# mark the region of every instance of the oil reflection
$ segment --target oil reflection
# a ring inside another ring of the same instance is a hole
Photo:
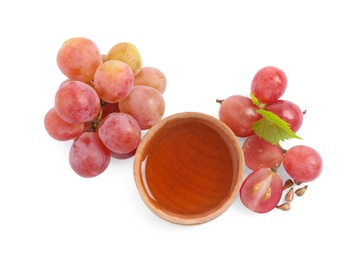
[[[141,165],[141,175],[144,186],[147,193],[149,197],[151,197],[155,202],[156,200],[152,193],[151,192],[151,191],[148,185],[147,178],[146,170],[147,164],[148,154],[142,162]]]

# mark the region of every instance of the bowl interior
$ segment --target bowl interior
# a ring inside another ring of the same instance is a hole
[[[237,138],[229,128],[216,118],[205,114],[194,112],[183,112],[165,118],[150,129],[143,138],[136,152],[134,164],[134,174],[136,185],[145,204],[155,213],[166,220],[181,224],[197,224],[209,221],[223,213],[233,202],[238,194],[243,178],[244,164],[242,151]]]

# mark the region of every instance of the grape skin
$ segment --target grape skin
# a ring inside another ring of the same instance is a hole
[[[251,93],[257,98],[260,103],[267,104],[279,99],[284,93],[286,89],[287,85],[287,78],[284,72],[278,68],[271,66],[266,66],[259,70],[255,75],[252,80],[251,87]]]
[[[137,75],[140,71],[142,67],[142,58],[139,51],[135,45],[129,42],[120,42],[112,47],[108,52],[107,55],[107,61],[110,60],[117,60],[122,61],[129,65],[133,71],[133,75]]]
[[[102,118],[104,118],[108,115],[114,112],[120,112],[119,110],[118,103],[107,103],[102,106]]]
[[[156,89],[162,94],[165,92],[167,83],[165,75],[159,69],[152,67],[143,67],[137,75],[135,76],[134,81],[134,86],[144,85],[152,87]]]
[[[77,80],[85,82],[93,81],[94,74],[99,65],[102,64],[102,58],[99,50],[97,46],[94,42],[89,39],[82,37],[75,37],[69,39],[63,43],[59,50],[57,54],[57,64],[60,70],[64,75],[73,80]]]
[[[118,154],[125,154],[135,150],[140,142],[141,138],[141,129],[139,125],[135,119],[131,115],[124,113],[118,112],[116,113],[112,113],[105,117],[102,121],[98,128],[98,134],[101,140],[106,147],[111,151]]]
[[[291,130],[296,133],[300,128],[302,126],[303,120],[303,113],[299,106],[292,102],[287,100],[277,100],[265,106],[265,109],[275,114],[290,125]]]
[[[246,166],[251,170],[255,170],[259,168],[267,167],[271,168],[280,166],[282,162],[284,154],[282,150],[277,146],[272,144],[256,135],[252,135],[245,140],[242,147],[244,155],[245,161]]]
[[[116,159],[123,160],[128,159],[134,156],[137,150],[137,148],[132,151],[127,153],[119,153],[111,152],[111,157]]]
[[[284,157],[283,162],[283,166],[287,173],[295,180],[299,182],[309,182],[314,180],[319,177],[322,171],[323,164],[322,159],[319,153],[314,149],[308,146],[304,145],[297,145],[288,149]]]
[[[55,99],[55,107],[56,111],[61,118],[66,121],[70,123],[75,124],[84,123],[91,120],[99,113],[100,107],[100,100],[95,90],[87,84],[83,82],[79,81],[68,81],[60,86],[56,92]]]
[[[140,126],[142,130],[146,130],[152,127],[156,123],[161,120],[164,114],[165,110],[165,101],[161,93],[157,90],[151,87],[147,86],[135,86],[126,98],[119,102],[119,110],[132,116],[136,119]]]
[[[106,61],[106,62],[99,66],[94,75],[94,87],[99,96],[103,101],[111,103],[116,103],[125,98],[129,94],[132,89],[134,82],[134,76],[131,68],[125,63],[121,61],[115,60]]]
[[[72,168],[79,176],[87,178],[94,177],[104,172],[110,163],[111,155],[110,151],[104,146],[96,132],[84,132],[74,141],[70,149],[69,156],[69,161]]]
[[[78,124],[72,124],[65,121],[60,117],[58,115],[55,108],[53,107],[45,114],[44,121],[44,125],[46,130],[50,136],[56,140],[61,141],[65,141],[73,139],[78,136],[83,132],[84,128],[84,123]]]
[[[234,95],[227,98],[221,103],[219,111],[219,119],[229,127],[233,131],[236,136],[241,137],[247,137],[254,134],[252,127],[253,123],[258,120],[261,119],[261,115],[257,114],[258,107],[254,105],[251,99],[245,96],[239,95]]]

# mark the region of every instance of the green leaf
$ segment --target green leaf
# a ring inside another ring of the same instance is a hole
[[[254,105],[259,106],[259,102],[257,98],[251,93],[250,92],[250,96],[252,101]]]
[[[290,125],[285,121],[280,118],[276,115],[269,111],[262,109],[260,109],[256,112],[262,116],[262,118],[253,124],[253,129],[256,135],[264,139],[273,144],[278,145],[280,141],[284,141],[284,140],[293,138],[302,139],[302,138],[298,136],[290,129]]]

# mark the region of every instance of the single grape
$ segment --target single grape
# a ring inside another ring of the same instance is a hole
[[[299,182],[307,182],[312,181],[317,178],[321,174],[323,165],[322,159],[319,153],[314,149],[310,147],[303,145],[297,145],[292,147],[287,150],[284,156],[283,162],[283,166],[287,173],[295,180]]]
[[[161,93],[157,90],[151,87],[147,86],[135,86],[132,90],[128,96],[124,99],[119,102],[119,111],[129,114],[135,118],[139,124],[142,130],[146,130],[152,127],[156,123],[161,120],[164,114],[165,108],[165,101]]]
[[[74,141],[70,149],[69,157],[69,161],[72,168],[78,175],[86,178],[93,177],[97,176],[105,171],[108,166],[110,162],[111,156],[110,152],[101,141],[97,133],[95,132],[84,132]]]
[[[102,65],[102,59],[101,55],[97,46],[94,42],[89,39],[82,37],[75,37],[69,39],[63,43],[59,50],[57,54],[57,64],[61,72],[66,76],[71,79],[86,82],[92,81],[96,70],[101,63]]]
[[[299,106],[292,102],[287,100],[277,100],[267,105],[266,105],[265,109],[275,114],[290,125],[290,127],[293,132],[297,132],[300,128],[303,122],[303,112],[299,107]]]
[[[116,103],[125,98],[130,92],[133,86],[134,82],[134,76],[131,68],[125,63],[121,61],[115,60],[111,60],[105,62],[99,66],[94,75],[94,87],[99,96],[103,101],[111,103]]]
[[[107,103],[102,106],[102,118],[104,118],[109,114],[116,112],[120,112],[119,110],[118,103]]]
[[[140,71],[142,67],[142,59],[139,51],[135,45],[131,43],[127,42],[120,42],[112,47],[107,54],[107,60],[119,60],[124,62],[130,66],[132,70],[134,75],[137,75]]]
[[[251,93],[257,98],[260,103],[267,104],[279,99],[284,93],[286,89],[287,85],[287,78],[284,72],[278,68],[273,66],[266,66],[259,70],[255,75],[252,80],[251,87]]]
[[[53,107],[45,114],[44,121],[44,125],[46,130],[51,137],[57,140],[61,141],[65,141],[70,140],[78,136],[83,132],[84,128],[84,123],[78,124],[72,124],[65,121],[60,117],[58,115],[54,107]]]
[[[259,137],[256,135],[252,135],[247,138],[244,142],[242,147],[244,155],[245,161],[246,166],[251,170],[255,170],[259,168],[267,167],[271,168],[280,166],[282,162],[284,156],[283,152],[279,147],[275,145],[270,143],[264,139]]]
[[[277,206],[280,200],[282,195],[282,191],[283,183],[281,176],[275,171],[274,171],[269,168],[259,168],[248,175],[244,180],[240,189],[240,198],[245,207],[257,213],[265,213],[270,211]]]
[[[98,134],[101,140],[106,147],[111,151],[115,153],[123,154],[128,153],[136,149],[141,139],[141,129],[138,123],[135,118],[128,114],[120,112],[112,113],[105,117],[100,124],[98,128]]]
[[[116,159],[123,160],[130,158],[134,156],[137,150],[137,148],[132,151],[127,153],[119,153],[111,152],[111,157]]]
[[[162,71],[156,68],[152,67],[143,67],[137,75],[135,76],[134,81],[134,86],[143,85],[149,86],[154,88],[156,89],[162,94],[165,92],[166,88],[166,78]]]
[[[55,96],[55,108],[57,113],[61,118],[67,122],[74,124],[84,123],[93,119],[98,113],[100,109],[100,100],[95,90],[87,84],[83,82],[79,81],[70,81],[61,85],[58,89]]]
[[[254,134],[252,127],[254,122],[261,119],[261,115],[256,112],[259,108],[253,104],[252,100],[246,96],[238,95],[233,95],[221,101],[219,112],[219,119],[223,122],[233,131],[236,136],[241,137],[247,137]]]

